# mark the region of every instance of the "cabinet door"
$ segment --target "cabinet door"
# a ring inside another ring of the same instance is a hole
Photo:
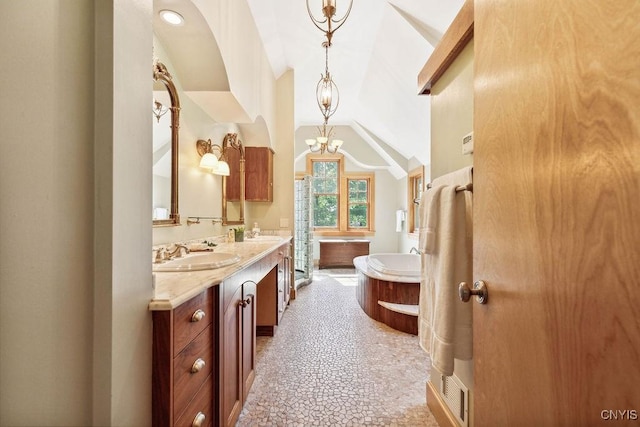
[[[226,151],[227,160],[230,170],[230,175],[225,178],[225,185],[226,197],[228,201],[240,201],[240,153],[238,149],[228,148]]]
[[[234,426],[241,410],[243,402],[242,385],[241,379],[242,375],[242,331],[243,309],[242,305],[243,301],[242,286],[240,286],[233,295],[230,303],[224,313],[222,333],[223,335],[223,346],[221,350],[222,356],[222,370],[221,375],[223,379],[222,386],[222,421],[224,426]]]
[[[243,300],[241,304],[242,308],[242,373],[243,395],[243,401],[246,399],[255,377],[256,338],[256,295],[257,287],[255,282],[251,281],[243,282],[242,289]]]
[[[284,306],[286,307],[289,302],[291,294],[292,274],[292,258],[291,253],[292,253],[290,245],[287,245],[287,250],[285,254],[284,261]]]
[[[273,153],[269,147],[245,147],[245,199],[248,201],[258,201],[273,202]]]
[[[277,324],[280,324],[281,318],[285,309],[286,300],[285,289],[285,269],[285,259],[283,258],[278,262],[277,267]]]

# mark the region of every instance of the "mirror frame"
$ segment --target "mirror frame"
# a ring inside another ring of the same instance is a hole
[[[171,112],[171,153],[172,157],[171,164],[171,200],[170,215],[169,219],[159,220],[153,220],[153,226],[171,226],[180,225],[180,217],[178,211],[178,169],[179,147],[179,125],[180,103],[176,87],[172,81],[172,77],[164,64],[156,60],[153,65],[153,78],[154,82],[161,81],[169,93],[171,104],[169,108]]]
[[[239,179],[240,193],[239,220],[229,220],[227,210],[227,176],[223,176],[222,183],[222,220],[223,225],[244,225],[245,220],[244,215],[245,193],[245,151],[241,140],[238,138],[236,133],[227,133],[223,139],[222,148],[223,158],[229,149],[236,149],[240,152],[239,167]]]

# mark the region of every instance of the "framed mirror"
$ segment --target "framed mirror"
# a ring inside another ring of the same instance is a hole
[[[231,172],[229,176],[223,176],[222,183],[222,213],[223,225],[243,225],[245,221],[244,216],[245,190],[245,162],[244,147],[236,133],[228,133],[223,140],[222,149],[224,158],[228,164]]]
[[[153,140],[153,195],[152,218],[154,226],[174,226],[180,224],[178,209],[178,167],[179,145],[179,125],[180,103],[176,88],[172,81],[172,77],[163,63],[155,61],[153,65],[154,94],[153,113],[154,117]]]

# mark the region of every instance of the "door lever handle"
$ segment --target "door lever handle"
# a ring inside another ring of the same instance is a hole
[[[461,282],[459,285],[459,297],[462,302],[468,302],[472,296],[476,296],[476,301],[481,304],[486,304],[488,299],[488,290],[486,285],[484,281],[476,281],[473,285],[473,289],[470,289],[466,282]]]

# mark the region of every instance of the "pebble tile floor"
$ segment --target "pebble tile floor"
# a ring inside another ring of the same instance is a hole
[[[394,330],[370,318],[362,311],[355,298],[357,278],[353,269],[316,270],[312,284],[299,289],[296,300],[292,300],[274,337],[258,337],[256,378],[236,426],[438,426],[425,401],[425,386],[429,376],[429,359],[419,346],[417,337]]]

